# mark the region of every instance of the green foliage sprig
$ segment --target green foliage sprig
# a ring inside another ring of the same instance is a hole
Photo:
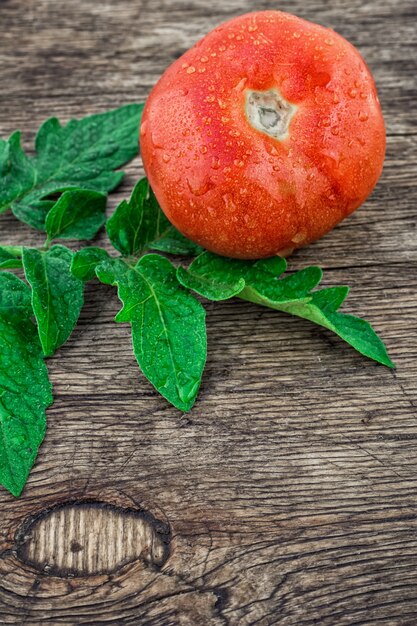
[[[0,270],[22,270],[25,280],[8,271],[0,274],[0,483],[16,497],[22,492],[46,430],[46,409],[52,402],[52,393],[44,358],[52,355],[68,339],[78,320],[83,303],[85,282],[96,278],[103,283],[115,286],[122,306],[114,321],[131,324],[133,350],[140,368],[158,392],[179,410],[189,411],[196,400],[206,360],[207,344],[204,307],[192,292],[213,301],[237,297],[309,320],[334,332],[362,354],[389,367],[393,367],[384,345],[367,321],[338,311],[348,293],[347,286],[316,289],[323,277],[319,267],[309,267],[282,278],[287,262],[279,257],[257,261],[240,261],[211,254],[187,239],[171,225],[161,210],[146,178],[138,181],[128,201],[123,201],[106,223],[108,237],[118,256],[112,256],[103,248],[87,246],[75,252],[55,241],[64,239],[91,240],[105,223],[106,194],[117,186],[124,174],[117,169],[137,154],[139,121],[143,105],[128,105],[117,110],[72,121],[63,127],[54,117],[43,124],[36,137],[36,156],[28,158],[21,148],[19,132],[14,133],[8,141],[0,140],[0,212],[10,209],[18,219],[46,233],[46,242],[42,249],[8,245],[0,246]],[[176,267],[165,257],[155,251],[173,255],[196,257],[187,269],[180,265]]]

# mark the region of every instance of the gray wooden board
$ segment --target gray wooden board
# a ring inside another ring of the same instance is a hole
[[[80,323],[69,342],[48,362],[56,399],[48,414],[48,433],[25,492],[19,500],[0,490],[0,623],[34,625],[280,625],[413,625],[417,623],[417,382],[416,107],[416,6],[413,0],[290,1],[206,0],[0,0],[0,136],[20,127],[30,150],[36,127],[53,114],[63,120],[144,99],[162,71],[200,37],[223,20],[253,9],[279,8],[332,27],[356,44],[376,77],[387,125],[388,145],[384,174],[370,200],[354,215],[319,242],[295,254],[289,263],[294,270],[315,263],[326,269],[325,285],[348,284],[353,288],[344,310],[368,318],[385,340],[398,369],[393,372],[364,359],[331,334],[306,322],[238,301],[207,304],[209,356],[198,401],[190,414],[182,415],[160,398],[140,373],[133,358],[127,326],[112,324],[118,305],[112,288],[89,284]],[[43,239],[6,214],[0,218],[1,243],[38,245]],[[126,180],[110,199],[110,212],[142,173],[139,158],[128,166]]]

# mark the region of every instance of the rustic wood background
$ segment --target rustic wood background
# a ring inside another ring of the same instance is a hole
[[[48,412],[49,432],[24,494],[18,501],[0,489],[0,624],[36,625],[280,625],[415,625],[417,621],[417,426],[416,403],[417,362],[416,127],[416,0],[281,0],[211,0],[0,0],[0,135],[7,136],[16,128],[23,130],[25,147],[31,148],[36,127],[53,114],[64,120],[145,99],[156,79],[170,63],[210,29],[226,19],[253,9],[280,8],[336,29],[357,46],[374,72],[387,122],[388,152],[382,179],[364,207],[324,239],[291,257],[293,269],[319,263],[326,271],[325,285],[348,284],[353,288],[344,310],[367,317],[383,337],[399,369],[393,372],[364,359],[331,334],[306,322],[238,301],[208,305],[209,358],[199,399],[191,414],[183,415],[158,396],[140,373],[132,356],[128,326],[112,324],[119,305],[111,288],[89,284],[81,323],[68,343],[49,362],[56,400]],[[41,238],[6,214],[0,220],[2,244],[39,243]],[[126,181],[111,200],[111,208],[129,192],[142,171],[139,159],[129,166]]]

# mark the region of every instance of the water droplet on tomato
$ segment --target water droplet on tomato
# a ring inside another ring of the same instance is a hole
[[[151,132],[150,136],[151,142],[152,143],[154,148],[161,149],[159,148],[164,148],[164,144],[163,144],[160,139],[159,141],[155,134]]]
[[[331,78],[330,74],[326,72],[317,72],[314,76],[314,82],[317,86],[322,87],[324,87],[330,82]]]
[[[270,155],[275,156],[279,154],[278,151],[275,146],[271,145],[268,143],[266,143],[265,148],[266,146],[266,150]]]
[[[196,196],[201,196],[207,193],[211,189],[212,189],[214,185],[210,177],[206,175],[202,177],[196,176],[191,176],[186,178],[187,184],[192,194]]]
[[[234,88],[237,92],[241,92],[244,89],[248,79],[246,78],[242,78],[237,84]]]
[[[229,194],[225,194],[222,198],[225,205],[226,209],[232,210],[232,211],[236,210],[236,206],[233,200]]]
[[[304,231],[299,231],[292,237],[291,241],[296,244],[299,244],[306,240],[307,236],[307,233]]]

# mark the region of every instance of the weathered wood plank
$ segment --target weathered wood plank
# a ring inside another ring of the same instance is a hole
[[[417,454],[417,370],[416,117],[416,8],[413,0],[285,1],[279,7],[334,28],[358,46],[375,75],[387,122],[388,140],[386,167],[374,194],[359,211],[321,241],[297,253],[290,261],[294,270],[312,262],[327,269],[325,285],[346,284],[353,286],[345,310],[368,318],[382,334],[399,369],[393,372],[367,361],[322,328],[239,300],[208,305],[209,358],[198,403],[187,416],[168,406],[139,372],[131,351],[128,326],[112,323],[119,305],[111,288],[89,284],[80,324],[67,344],[48,362],[57,400],[48,412],[49,431],[25,493],[19,501],[0,491],[0,624],[191,625],[367,626],[376,624],[412,626],[417,620],[416,494]],[[41,1],[0,0],[2,36],[0,43],[0,135],[21,127],[26,147],[32,144],[36,127],[51,114],[64,120],[143,99],[164,68],[218,22],[256,7],[248,0],[208,3],[204,0],[105,0]],[[6,214],[0,217],[1,242],[41,244],[42,238]],[[139,158],[126,168],[127,178],[110,200],[110,212],[142,173]],[[166,552],[162,558],[151,557],[162,536]],[[256,8],[277,8],[273,0],[259,0]],[[111,515],[103,514],[103,503],[112,506]]]

